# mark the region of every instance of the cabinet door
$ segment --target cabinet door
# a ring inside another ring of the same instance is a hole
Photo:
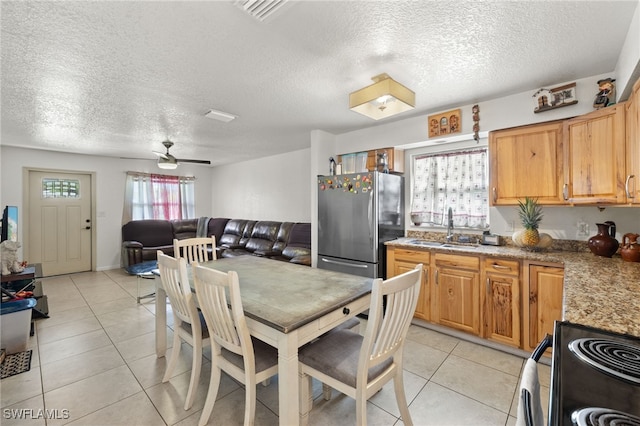
[[[485,276],[485,300],[483,314],[483,337],[502,343],[516,347],[520,347],[521,342],[520,335],[520,299],[519,294],[520,286],[518,277],[498,274],[487,272]]]
[[[536,346],[546,334],[554,335],[554,322],[562,319],[563,282],[564,274],[564,268],[538,265],[530,265],[528,269],[528,279],[525,288],[529,298],[524,302],[525,310],[524,327],[525,333],[524,349],[530,351],[534,350]]]
[[[563,177],[562,121],[545,123],[490,132],[489,143],[490,165],[490,197],[491,205],[517,205],[517,201],[529,197],[537,198],[541,204],[565,204],[562,192],[564,182]]]
[[[626,136],[627,140],[627,164],[625,182],[625,190],[628,203],[640,204],[640,79],[634,84],[632,93],[627,103],[626,114],[627,132]]]
[[[423,271],[420,291],[415,313],[415,317],[428,321],[431,320],[430,309],[430,298],[431,292],[429,284],[429,272],[430,252],[426,251],[405,249],[389,246],[387,249],[387,279],[399,275],[414,269],[416,265],[423,263]]]
[[[564,171],[567,197],[569,202],[587,204],[610,204],[623,203],[627,200],[624,189],[625,171],[625,104],[621,103],[569,120],[565,122],[563,135],[565,164]]]
[[[428,321],[430,320],[430,299],[429,276],[429,269],[427,265],[423,265],[423,268],[421,284],[419,296],[414,316],[421,319]],[[394,270],[393,272],[394,276],[413,270],[417,264],[415,263],[400,261],[396,261]]]
[[[480,305],[479,290],[479,273],[474,271],[455,269],[444,267],[436,267],[435,274],[435,299],[437,322],[442,325],[458,329],[476,335],[480,335],[479,309]]]

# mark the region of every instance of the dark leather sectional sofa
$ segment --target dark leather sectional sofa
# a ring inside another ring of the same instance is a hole
[[[125,268],[147,261],[155,260],[157,250],[161,250],[166,254],[173,255],[173,238],[180,239],[202,236],[215,236],[217,257],[231,257],[245,255],[254,255],[299,264],[311,266],[311,230],[310,223],[301,223],[220,218],[201,218],[199,219],[167,220],[144,220],[132,221],[122,226],[122,263]]]

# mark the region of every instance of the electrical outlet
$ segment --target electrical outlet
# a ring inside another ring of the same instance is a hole
[[[513,232],[515,229],[515,221],[512,220],[507,223],[507,231],[509,232]]]
[[[580,236],[588,236],[589,232],[589,227],[588,223],[581,221],[580,220],[577,224],[577,230],[578,228],[577,235]]]

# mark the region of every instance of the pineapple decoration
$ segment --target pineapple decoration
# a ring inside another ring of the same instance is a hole
[[[525,229],[521,236],[520,240],[523,246],[528,247],[536,247],[540,241],[540,236],[538,228],[543,216],[541,207],[536,200],[525,196],[525,202],[518,200],[519,208],[519,216]]]

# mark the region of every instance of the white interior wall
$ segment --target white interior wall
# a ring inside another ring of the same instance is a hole
[[[126,171],[133,171],[190,176],[196,176],[196,216],[210,216],[211,196],[209,185],[211,178],[211,168],[185,163],[174,171],[166,170],[160,171],[157,167],[155,161],[136,160],[71,154],[0,146],[0,206],[15,205],[19,210],[19,236],[24,235],[23,229],[28,219],[23,208],[23,172],[25,168],[72,171],[95,173],[96,203],[95,209],[96,213],[94,224],[97,241],[96,270],[103,270],[120,267],[122,211],[124,200],[124,190]],[[21,241],[25,250],[25,241]]]
[[[216,217],[241,218],[252,220],[266,220],[300,222],[309,222],[311,201],[308,170],[311,161],[309,148],[284,154],[212,168],[211,179],[211,194],[212,202],[209,216]]]
[[[405,221],[407,230],[426,230],[430,228],[412,226],[410,219],[410,172],[411,156],[428,152],[444,151],[476,145],[472,138],[471,130],[473,125],[471,110],[472,104],[460,106],[462,117],[462,130],[459,136],[428,139],[427,115],[400,120],[335,136],[337,153],[347,153],[392,146],[405,148],[406,206],[406,214]],[[597,80],[616,75],[612,72],[575,81],[578,104],[541,113],[533,113],[535,105],[532,95],[538,88],[533,88],[529,91],[510,96],[478,103],[479,109],[481,134],[485,135],[488,131],[534,123],[562,119],[584,114],[593,111],[592,103],[598,90]],[[612,219],[618,226],[619,233],[618,240],[626,232],[640,233],[640,209],[636,207],[609,207],[602,211],[596,207],[544,207],[544,216],[540,230],[560,239],[586,240],[595,233],[595,223]],[[512,207],[497,207],[490,209],[491,232],[501,235],[510,235],[521,227],[516,208]],[[587,234],[579,233],[578,223],[585,222],[589,227]],[[569,82],[560,82],[548,85],[551,89]],[[480,145],[487,145],[487,138],[480,140]]]

